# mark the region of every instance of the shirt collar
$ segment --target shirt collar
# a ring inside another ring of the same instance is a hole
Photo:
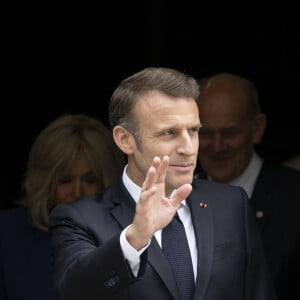
[[[142,191],[141,187],[140,187],[131,180],[127,174],[127,169],[128,165],[126,165],[123,171],[122,177],[123,183],[131,196],[134,200],[137,203],[140,197],[141,191]],[[186,205],[187,207],[186,200],[183,200],[182,203],[185,207]],[[175,190],[171,193],[173,194],[175,191]]]
[[[242,174],[239,177],[228,183],[235,186],[239,186],[243,187],[247,194],[249,198],[251,198],[255,183],[261,168],[263,162],[262,158],[257,155],[254,151],[250,161],[248,165]]]
[[[142,189],[136,184],[131,180],[127,174],[127,169],[128,165],[126,165],[123,171],[123,173],[122,177],[123,183],[133,199],[134,199],[135,202],[138,202],[141,192]]]

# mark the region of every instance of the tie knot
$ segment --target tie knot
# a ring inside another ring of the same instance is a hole
[[[183,224],[179,216],[178,212],[177,211],[173,218],[174,219],[175,219],[183,225]]]

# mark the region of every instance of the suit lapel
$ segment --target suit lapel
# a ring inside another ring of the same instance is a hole
[[[203,298],[208,285],[209,280],[211,273],[213,262],[214,245],[213,242],[213,222],[210,201],[211,195],[205,191],[199,183],[197,185],[193,185],[193,189],[187,201],[188,205],[191,207],[192,217],[195,233],[198,253],[197,276],[195,292],[195,297],[196,295],[198,300]],[[149,262],[161,277],[164,282],[172,294],[174,299],[180,299],[180,298],[173,274],[169,264],[154,236],[153,237],[148,253]]]
[[[172,295],[174,300],[180,300],[180,296],[178,290],[173,273],[171,267],[161,249],[155,237],[153,237],[150,245],[148,249],[148,261],[149,263],[157,273],[165,284],[169,290]]]
[[[191,208],[192,218],[195,234],[196,239],[198,256],[197,271],[197,278],[196,282],[195,295],[197,295],[197,299],[203,299],[208,284],[212,269],[214,248],[213,241],[213,232],[212,205],[210,205],[210,201],[211,195],[205,192],[201,185],[199,181],[198,181],[197,185],[193,184],[193,189],[187,201]]]
[[[262,232],[268,221],[271,217],[271,215],[273,208],[276,204],[274,198],[270,197],[270,195],[273,191],[275,186],[280,184],[280,180],[278,180],[276,174],[276,170],[271,165],[264,161],[256,182],[251,198],[250,203],[253,208],[256,215],[256,219],[260,228]]]
[[[175,300],[180,300],[180,298],[174,277],[171,268],[158,243],[157,242],[155,237],[153,237],[149,246],[148,250],[148,262],[156,272],[161,279],[165,284],[169,290]],[[134,201],[122,183],[116,190],[116,194],[112,196],[115,199],[122,199],[111,211],[112,216],[116,219],[123,229],[132,223],[135,211],[135,203]]]
[[[126,227],[133,222],[134,214],[135,213],[134,200],[130,198],[131,199],[124,199],[125,197],[123,196],[122,200],[125,200],[121,202],[120,205],[111,210],[111,213],[121,226],[122,228],[122,230]],[[131,204],[128,202],[132,201],[133,203]]]
[[[197,295],[197,299],[201,299],[205,293],[211,272],[213,257],[213,229],[212,214],[209,199],[209,194],[204,191],[200,184],[193,185],[193,189],[187,201],[191,208],[193,222],[195,233],[198,253],[197,279],[196,284],[195,295]],[[161,279],[165,284],[173,296],[174,300],[179,300],[180,298],[174,277],[170,266],[154,236],[148,249],[148,262],[153,268]],[[115,199],[122,199],[119,204],[110,212],[123,228],[132,223],[135,211],[135,205],[134,201],[129,194],[127,190],[123,187],[125,190],[120,191],[123,195],[115,195]],[[200,206],[200,202],[207,204],[208,207]]]

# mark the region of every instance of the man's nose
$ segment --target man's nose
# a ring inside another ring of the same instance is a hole
[[[212,137],[211,144],[212,150],[215,152],[220,152],[224,151],[225,147],[226,149],[226,144],[225,144],[223,139],[221,135],[220,134],[216,134]]]
[[[196,138],[197,137],[192,136],[187,132],[183,134],[182,135],[180,138],[180,145],[178,148],[178,152],[181,154],[189,155],[193,155],[195,152],[194,140],[192,140]]]

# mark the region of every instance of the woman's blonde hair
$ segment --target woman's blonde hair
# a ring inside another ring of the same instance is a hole
[[[125,164],[125,157],[122,152],[118,149],[113,140],[112,135],[108,128],[98,120],[92,117],[82,114],[71,115],[67,114],[59,117],[47,126],[38,136],[34,142],[30,150],[23,186],[24,197],[23,203],[28,206],[31,218],[34,225],[43,230],[48,230],[49,211],[55,206],[54,194],[56,186],[60,177],[68,170],[79,153],[86,155],[92,170],[96,176],[102,189],[110,185],[120,173]]]

